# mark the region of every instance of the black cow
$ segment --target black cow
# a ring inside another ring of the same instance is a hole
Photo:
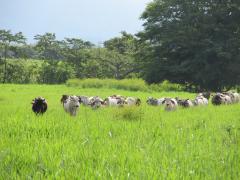
[[[40,115],[44,114],[47,110],[47,101],[42,97],[38,97],[34,99],[31,104],[32,104],[32,110],[36,115]]]

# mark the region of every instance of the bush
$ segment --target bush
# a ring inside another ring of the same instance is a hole
[[[67,81],[67,86],[76,86],[82,88],[111,88],[127,90],[132,91],[147,91],[148,87],[144,80],[140,79],[125,79],[121,80],[109,79],[72,79]]]
[[[144,112],[141,107],[131,106],[127,107],[121,108],[116,108],[115,112],[114,113],[114,118],[117,120],[123,120],[134,121],[141,120],[142,116],[143,118]]]
[[[36,77],[38,74],[37,69],[39,69],[38,63],[32,63],[32,61],[24,60],[12,59],[8,59],[7,62],[6,77],[5,81],[6,83],[25,84],[32,83],[36,83],[36,78],[33,77]],[[5,70],[4,66],[4,62],[3,59],[0,63],[0,82],[3,82]]]
[[[67,86],[71,86],[83,88],[111,88],[127,90],[132,91],[183,91],[184,89],[184,87],[179,85],[180,84],[173,84],[167,81],[162,82],[164,83],[158,84],[147,85],[144,80],[140,79],[125,79],[121,80],[109,79],[71,79],[67,81]]]
[[[39,73],[41,69],[41,63],[40,61],[28,60],[8,59],[7,62],[6,77],[5,82],[8,83],[24,84],[33,83],[37,83],[37,81],[39,77]],[[5,69],[4,66],[4,62],[0,63],[0,82],[3,82]]]
[[[73,69],[70,65],[65,62],[59,61],[45,61],[42,65],[38,82],[40,83],[51,84],[57,84],[64,83],[68,80],[67,79],[74,77],[74,73],[75,73]]]
[[[6,82],[13,83],[29,83],[29,78],[26,67],[22,62],[16,63],[12,63],[12,62],[7,64],[7,71]]]
[[[185,89],[185,87],[179,84],[174,83],[170,83],[170,82],[166,80],[161,83],[159,84],[153,84],[149,85],[149,88],[154,91],[184,91]]]
[[[69,79],[75,77],[75,71],[72,66],[68,63],[63,61],[47,61],[31,60],[13,59],[9,59],[8,58],[7,63],[6,83],[14,83],[21,84],[36,83],[57,84],[64,83]],[[0,82],[3,82],[4,74],[4,64],[2,59],[0,62]]]

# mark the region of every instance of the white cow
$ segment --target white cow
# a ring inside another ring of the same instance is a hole
[[[199,94],[195,99],[194,101],[194,105],[199,106],[204,106],[208,105],[208,99],[203,96],[204,95]]]
[[[89,105],[94,109],[96,109],[100,107],[104,106],[104,102],[100,97],[96,96],[92,97],[90,97],[89,100],[89,104],[87,105]]]
[[[168,111],[172,111],[177,109],[178,105],[177,100],[174,98],[165,98],[163,102],[163,103],[165,106],[165,110]]]
[[[234,99],[234,101],[235,103],[239,103],[240,101],[240,94],[235,92],[233,93]]]
[[[186,108],[194,106],[193,102],[191,101],[193,100],[185,99],[179,99],[178,97],[174,98],[177,100],[178,104],[179,105]]]
[[[231,103],[236,103],[240,102],[240,95],[238,93],[234,92],[225,92],[221,94],[224,94],[222,95],[229,96],[231,99]],[[228,102],[229,100],[228,96],[227,98],[226,96],[227,100]]]
[[[109,97],[104,100],[104,104],[108,106],[117,106],[117,107],[125,105],[124,104],[124,99],[123,99],[119,97],[113,97],[111,96]]]
[[[158,106],[163,105],[163,100],[164,102],[165,98],[161,98],[157,99],[152,97],[148,97],[147,104],[154,106]]]
[[[61,101],[63,104],[64,110],[72,116],[76,116],[77,112],[78,109],[80,105],[79,98],[77,96],[73,96],[63,95]]]
[[[135,105],[139,106],[141,104],[141,100],[138,98],[131,97],[127,97],[125,100],[125,104],[130,106]]]
[[[80,101],[82,104],[87,106],[88,104],[89,106],[89,97],[85,96],[79,96],[77,97],[81,100]]]
[[[215,93],[217,94],[213,95],[212,100],[212,104],[215,105],[227,104],[231,104],[233,103],[233,99],[231,99],[235,97],[230,97],[232,96],[226,93]]]

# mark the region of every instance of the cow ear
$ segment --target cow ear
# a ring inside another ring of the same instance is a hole
[[[139,105],[141,104],[141,101],[138,97],[136,104]]]
[[[174,104],[176,104],[174,103],[176,102],[171,99],[170,101]]]
[[[163,105],[166,101],[166,99],[165,99],[162,101]]]
[[[81,98],[82,97],[78,97],[79,101],[78,99],[79,103],[82,103],[83,102]]]

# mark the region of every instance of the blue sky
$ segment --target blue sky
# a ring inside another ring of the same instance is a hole
[[[150,0],[0,0],[0,29],[9,29],[15,33],[21,31],[28,38],[28,42],[34,42],[33,39],[34,35],[39,34],[43,34],[46,32],[52,32],[56,33],[57,39],[62,39],[65,37],[75,37],[90,41],[96,44],[98,43],[119,35],[122,30],[124,30],[130,33],[136,33],[142,29],[142,22],[139,18],[141,14]]]

